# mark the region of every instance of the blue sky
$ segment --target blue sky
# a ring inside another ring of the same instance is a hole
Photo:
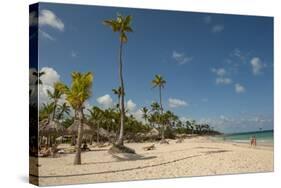
[[[129,41],[124,47],[124,74],[126,94],[126,100],[130,101],[127,108],[131,108],[132,114],[139,115],[139,107],[148,106],[153,101],[158,100],[158,90],[152,89],[151,81],[155,74],[160,74],[166,79],[167,83],[163,91],[164,108],[171,110],[183,119],[195,119],[199,122],[207,122],[222,132],[238,132],[256,130],[260,127],[264,129],[273,129],[273,18],[267,17],[246,16],[168,11],[133,9],[55,4],[48,4],[42,3],[40,7],[39,20],[39,68],[49,67],[56,74],[56,78],[69,84],[71,80],[70,73],[74,71],[84,72],[89,71],[94,72],[93,95],[88,104],[102,106],[110,105],[117,99],[110,91],[118,86],[118,35],[102,24],[103,19],[115,18],[117,12],[126,15],[133,15],[132,25],[134,32],[128,34]]]

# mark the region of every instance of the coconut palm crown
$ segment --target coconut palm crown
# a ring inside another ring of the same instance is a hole
[[[130,25],[131,25],[132,16],[128,15],[129,16],[122,16],[121,14],[117,14],[117,18],[115,20],[113,19],[105,20],[103,23],[108,26],[111,27],[114,32],[119,32],[119,39],[122,43],[126,43],[128,40],[128,38],[126,34],[128,32],[133,32],[133,30]]]
[[[93,77],[92,73],[88,72],[84,74],[76,72],[72,72],[72,83],[70,87],[69,87],[62,83],[58,83],[56,84],[56,88],[64,94],[66,95],[66,99],[73,109],[76,111],[78,120],[79,120],[78,133],[77,143],[76,148],[76,153],[74,161],[74,165],[81,164],[81,148],[83,132],[83,128],[84,112],[83,114],[84,105],[85,101],[90,98],[93,79]]]
[[[153,88],[158,87],[159,89],[159,100],[160,108],[161,112],[163,112],[162,99],[162,95],[161,91],[163,87],[164,89],[164,87],[166,83],[166,82],[162,76],[160,75],[155,75],[155,77],[152,81]]]

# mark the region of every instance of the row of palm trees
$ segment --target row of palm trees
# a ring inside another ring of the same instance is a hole
[[[161,130],[161,142],[165,142],[165,130],[176,128],[179,126],[186,129],[190,127],[194,128],[194,123],[187,123],[183,124],[175,114],[170,111],[166,111],[163,109],[162,98],[162,92],[166,83],[165,79],[160,75],[156,75],[152,82],[153,87],[159,89],[159,102],[152,102],[150,110],[146,107],[142,108],[144,123],[136,120],[132,115],[128,116],[125,107],[125,87],[123,75],[123,47],[128,41],[127,33],[134,31],[131,27],[132,16],[123,16],[118,14],[116,19],[105,20],[103,23],[111,28],[114,32],[118,33],[119,43],[118,69],[119,81],[119,87],[111,91],[118,97],[118,103],[115,108],[107,109],[103,110],[97,107],[93,107],[87,111],[89,115],[85,116],[85,101],[91,97],[92,93],[91,89],[92,89],[94,75],[90,72],[84,73],[75,72],[71,73],[72,79],[71,85],[67,85],[61,82],[55,83],[53,92],[49,91],[47,92],[51,102],[48,104],[44,104],[40,111],[40,120],[47,118],[50,122],[56,120],[61,121],[70,114],[70,109],[74,110],[74,119],[79,121],[76,146],[76,152],[74,161],[74,165],[81,164],[81,148],[83,133],[83,126],[84,122],[89,122],[96,126],[97,134],[97,141],[99,141],[99,130],[101,126],[106,128],[109,132],[114,132],[116,136],[114,147],[120,148],[124,147],[124,130],[136,133],[139,131],[149,131],[153,127]],[[67,103],[59,104],[58,102],[64,94]],[[39,79],[45,73],[38,73],[38,84],[45,84]],[[71,122],[68,118],[65,121]]]

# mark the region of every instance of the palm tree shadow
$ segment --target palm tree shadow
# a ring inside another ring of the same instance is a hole
[[[157,156],[149,156],[145,157],[145,156],[137,154],[123,153],[121,154],[112,154],[112,157],[116,159],[120,162],[121,161],[132,161],[143,160],[147,160],[157,158]]]
[[[216,151],[211,151],[201,152],[204,153],[207,155],[210,154],[223,153],[227,152],[231,152],[233,150],[214,150]]]
[[[135,154],[121,154],[123,155],[117,154],[112,154],[112,157],[116,159],[116,161],[108,161],[102,162],[104,161],[97,162],[93,162],[83,163],[83,165],[96,164],[100,164],[117,163],[129,161],[146,160],[157,158],[157,156],[148,156],[146,157],[141,155]]]

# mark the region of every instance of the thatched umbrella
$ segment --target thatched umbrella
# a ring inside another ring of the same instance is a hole
[[[109,136],[109,132],[103,128],[99,128],[99,135],[103,137],[108,137]],[[94,131],[97,132],[97,131],[98,130]]]
[[[72,135],[77,135],[79,123],[80,123],[79,120],[74,120],[74,122],[66,129],[66,133]],[[89,133],[88,134],[94,133],[93,132],[92,128],[88,125],[89,124],[83,123],[83,133],[85,134]]]
[[[47,120],[41,120],[43,121],[39,122],[39,135],[42,136],[47,136],[47,145],[49,145],[49,141],[51,146],[54,141],[55,143],[55,137],[59,135],[62,135],[64,130],[64,127],[57,121],[50,120],[46,119]]]
[[[39,122],[39,134],[42,135],[58,135],[63,133],[64,129],[64,127],[57,121],[49,120],[51,121],[45,120],[41,120],[43,121]]]
[[[154,137],[155,137],[159,136],[159,132],[156,128],[152,128],[148,133],[147,135]]]
[[[80,124],[79,120],[74,120],[74,121],[66,130],[66,134],[71,135],[72,135],[72,138],[71,145],[75,145],[75,138],[78,133],[79,122]],[[93,130],[88,124],[84,123],[83,123],[83,134],[93,135],[91,134],[93,134]]]

